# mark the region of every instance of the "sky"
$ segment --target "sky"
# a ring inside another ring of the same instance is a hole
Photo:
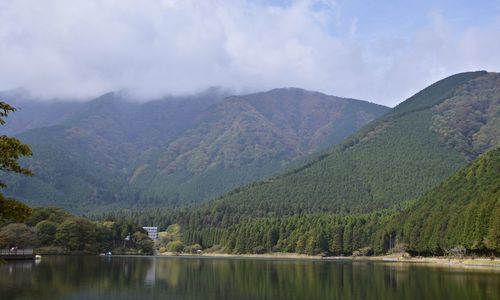
[[[239,93],[259,91],[282,87],[296,87],[393,106],[409,97],[433,82],[455,73],[477,70],[500,71],[500,1],[471,1],[299,0],[295,1],[233,0],[71,0],[0,0],[0,90],[26,89],[35,97],[46,99],[55,98],[93,98],[110,91],[122,91],[134,99],[152,99],[165,95],[192,94],[214,86],[229,88]]]

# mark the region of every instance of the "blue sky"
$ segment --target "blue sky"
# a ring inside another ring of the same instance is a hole
[[[500,71],[500,1],[391,1],[305,0],[288,1],[212,0],[157,0],[145,1],[123,0],[45,0],[7,0],[0,3],[0,91],[22,87],[40,98],[91,98],[110,91],[122,90],[135,99],[151,99],[167,94],[195,93],[211,86],[224,86],[240,93],[294,86],[341,96],[357,98],[393,106],[430,84],[446,76],[459,72],[474,70]]]
[[[346,25],[351,20],[356,19],[358,26],[358,34],[366,37],[382,35],[399,35],[414,31],[428,23],[431,15],[436,13],[442,16],[458,31],[471,26],[486,26],[500,16],[500,1],[488,1],[480,0],[476,1],[452,0],[443,1],[415,0],[411,1],[407,0],[392,1],[388,0],[341,0],[339,1],[317,1],[315,6],[319,9],[329,10],[340,19],[342,24]],[[293,5],[294,1],[284,0],[276,0],[274,1],[260,1],[261,3],[285,7]],[[332,34],[337,34],[335,24],[331,29]]]

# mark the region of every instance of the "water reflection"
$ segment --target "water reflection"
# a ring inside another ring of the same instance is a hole
[[[409,265],[360,262],[339,262],[235,259],[183,258],[125,257],[65,257],[46,257],[38,264],[31,262],[0,264],[0,294],[2,299],[115,299],[269,299],[472,299],[500,299],[500,272],[459,271],[452,269]]]

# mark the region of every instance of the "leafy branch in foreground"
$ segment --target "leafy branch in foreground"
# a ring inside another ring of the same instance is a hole
[[[21,166],[18,162],[19,159],[24,156],[31,156],[32,152],[29,146],[23,143],[14,137],[10,137],[5,135],[0,135],[0,171],[5,172],[12,172],[31,176],[32,172],[28,169]],[[27,218],[32,210],[29,207],[13,199],[6,199],[0,192],[0,221],[6,220],[21,221]],[[0,125],[5,125],[5,119],[11,112],[15,112],[17,110],[7,103],[0,101]],[[6,187],[6,184],[0,181],[0,188]]]

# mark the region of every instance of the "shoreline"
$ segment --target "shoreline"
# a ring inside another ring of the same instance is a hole
[[[388,263],[414,265],[424,265],[436,267],[446,267],[468,269],[484,269],[500,271],[500,258],[496,258],[493,260],[483,257],[465,257],[461,258],[443,257],[415,257],[407,258],[400,256],[388,255],[390,256],[379,256],[357,257],[332,257],[322,258],[325,260],[349,260],[354,262],[358,261],[361,262],[365,261]]]
[[[387,263],[409,265],[414,264],[441,267],[449,267],[467,269],[483,269],[496,270],[500,271],[500,258],[491,259],[482,257],[465,257],[461,258],[439,257],[416,257],[406,258],[399,255],[371,256],[362,256],[358,257],[348,256],[332,256],[328,257],[305,255],[306,254],[284,253],[248,254],[236,254],[214,253],[190,254],[181,253],[179,254],[166,252],[154,256],[163,257],[217,258],[240,259],[265,259],[288,260],[306,260],[329,261],[373,262]]]

